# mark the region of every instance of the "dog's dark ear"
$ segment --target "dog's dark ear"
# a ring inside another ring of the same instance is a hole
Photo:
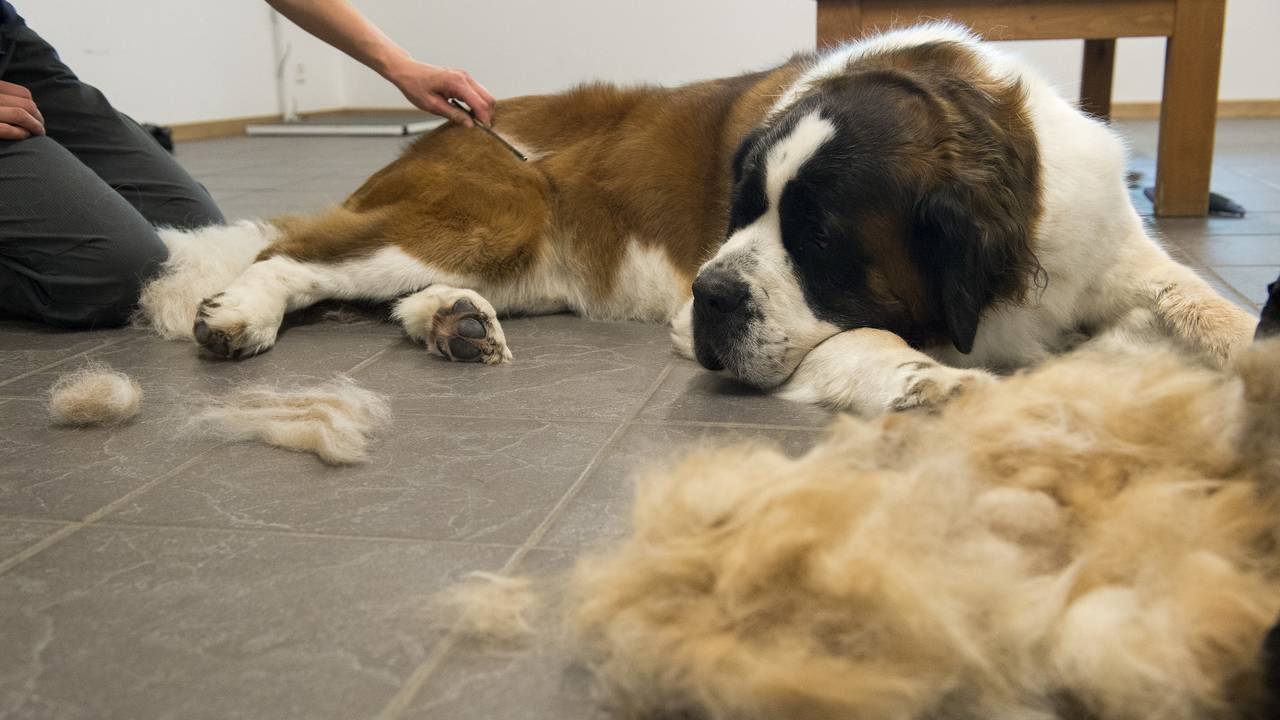
[[[931,286],[931,294],[940,311],[945,331],[957,350],[965,354],[971,353],[982,312],[998,297],[1013,294],[1023,287],[1036,264],[1029,250],[1027,224],[1006,216],[979,194],[954,182],[947,182],[932,190],[917,202],[911,236],[912,254]]]
[[[746,134],[736,150],[732,159],[732,179],[735,185],[741,178],[745,162],[751,150],[764,134],[764,129],[758,126]]]

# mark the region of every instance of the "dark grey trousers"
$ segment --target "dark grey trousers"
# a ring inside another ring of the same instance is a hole
[[[156,234],[155,226],[196,227],[225,221],[209,194],[136,122],[115,110],[98,90],[79,81],[45,41],[19,21],[0,27],[0,79],[27,87],[46,122],[46,135],[15,141],[0,141],[0,316],[19,317],[65,327],[102,327],[125,323],[136,304],[141,285],[166,258],[166,250]]]

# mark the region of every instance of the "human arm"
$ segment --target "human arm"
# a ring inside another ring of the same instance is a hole
[[[496,101],[490,93],[464,70],[433,65],[417,61],[379,29],[347,0],[266,0],[268,4],[306,31],[373,70],[394,84],[415,106],[469,127],[473,122],[465,113],[447,104],[448,97],[459,98],[473,109],[481,123],[490,124]]]

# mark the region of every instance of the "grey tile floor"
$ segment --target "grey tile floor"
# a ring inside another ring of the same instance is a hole
[[[234,364],[202,357],[190,345],[163,342],[129,330],[66,333],[0,320],[0,718],[439,718],[443,720],[600,717],[579,671],[552,641],[512,652],[480,648],[447,637],[425,611],[431,594],[475,568],[557,576],[579,555],[625,532],[632,472],[683,445],[732,437],[766,437],[797,453],[813,443],[829,414],[754,394],[671,356],[663,329],[635,324],[602,324],[560,316],[506,321],[517,363],[497,368],[447,364],[402,339],[397,328],[372,321],[310,324],[291,329],[272,353]],[[245,382],[330,377],[341,372],[390,397],[396,419],[365,465],[335,470],[306,457],[254,445],[217,443],[185,435],[175,421],[185,399]],[[1280,121],[1237,120],[1220,126],[1214,188],[1249,207],[1247,219],[1153,220],[1174,250],[1240,304],[1255,309],[1280,269]],[[380,139],[238,139],[182,144],[176,155],[213,193],[230,218],[309,210],[337,200],[397,154],[400,141]],[[148,398],[136,423],[114,431],[49,428],[41,398],[56,376],[96,358],[134,375]],[[1154,123],[1125,123],[1136,169],[1152,173]],[[554,602],[539,618],[548,629],[556,622]],[[1135,201],[1146,214],[1151,206],[1135,191]]]

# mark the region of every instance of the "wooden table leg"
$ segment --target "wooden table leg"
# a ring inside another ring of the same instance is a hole
[[[1225,8],[1225,0],[1178,0],[1175,10],[1174,30],[1167,42],[1164,85],[1160,120],[1155,197],[1155,214],[1164,217],[1207,215],[1212,162]]]
[[[1110,118],[1115,58],[1116,39],[1091,39],[1085,41],[1082,74],[1080,105],[1082,110],[1102,120],[1109,122]]]
[[[861,0],[817,0],[817,22],[816,45],[818,49],[843,42],[860,38],[863,32]]]

